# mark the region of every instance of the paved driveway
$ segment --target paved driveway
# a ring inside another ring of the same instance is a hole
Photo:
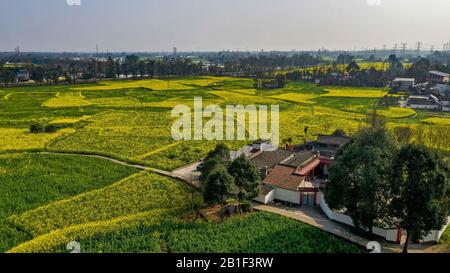
[[[320,208],[310,207],[306,206],[299,208],[258,204],[260,203],[254,203],[254,209],[278,214],[313,226],[340,237],[366,248],[369,242],[374,240],[370,240],[353,233],[350,228],[342,224],[333,221],[329,219],[321,212]],[[390,243],[380,238],[379,242],[381,246],[381,253],[398,253],[402,251],[402,246],[394,243]],[[432,245],[410,244],[409,252],[413,253],[416,252],[421,253],[426,252],[430,253],[436,248]]]

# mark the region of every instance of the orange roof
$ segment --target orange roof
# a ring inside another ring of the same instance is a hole
[[[287,190],[297,191],[302,182],[304,181],[305,177],[294,173],[296,169],[288,166],[277,165],[264,180],[263,183]]]
[[[298,174],[302,176],[305,176],[313,170],[320,165],[321,162],[320,159],[316,159],[306,165],[302,167],[300,167],[302,168],[294,173]]]

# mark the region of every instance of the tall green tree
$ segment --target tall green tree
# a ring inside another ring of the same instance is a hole
[[[356,72],[360,70],[360,66],[354,61],[353,61],[349,63],[346,68],[346,71],[350,73],[351,72]]]
[[[200,165],[199,170],[202,174],[201,173],[200,180],[204,182],[206,182],[205,181],[209,174],[216,166],[221,165],[225,166],[227,169],[231,161],[231,157],[229,148],[224,144],[217,144],[214,150],[210,151],[204,159],[202,164]]]
[[[210,172],[206,180],[206,184],[204,190],[204,199],[207,203],[211,204],[220,203],[224,201],[226,196],[230,194],[233,189],[234,181],[233,177],[229,174],[226,168],[222,165],[218,165]]]
[[[228,169],[229,173],[233,176],[235,185],[239,190],[238,197],[239,201],[245,200],[250,201],[259,196],[259,192],[260,176],[253,162],[250,161],[245,155],[241,155],[232,162]]]
[[[403,147],[398,154],[392,166],[391,177],[391,185],[393,193],[393,198],[391,204],[393,214],[396,218],[401,219],[399,224],[408,231],[407,240],[404,246],[404,252],[408,252],[408,244],[411,239],[417,240],[422,238],[428,234],[432,230],[440,230],[446,222],[450,212],[449,207],[450,194],[449,179],[449,168],[439,156],[434,152],[423,146],[410,144]]]
[[[106,70],[106,77],[109,78],[116,78],[118,73],[117,72],[117,68],[116,61],[111,58],[113,57],[109,57],[107,61]]]
[[[389,217],[387,205],[390,194],[390,187],[389,176],[392,162],[398,150],[396,141],[382,128],[380,129],[365,129],[361,131],[347,144],[337,153],[334,163],[330,169],[330,175],[325,194],[325,198],[331,209],[345,209],[352,218],[355,226],[361,230],[372,231],[374,225],[376,221],[387,221]]]

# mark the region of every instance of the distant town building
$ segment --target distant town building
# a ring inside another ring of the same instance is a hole
[[[439,83],[435,85],[435,88],[438,92],[445,93],[449,91],[450,91],[450,85],[445,83]]]
[[[450,81],[450,74],[438,71],[429,71],[429,80],[431,84],[448,84]]]
[[[445,111],[450,111],[450,98],[449,96],[447,97],[441,97],[440,100],[442,104],[442,110]]]
[[[414,87],[415,85],[415,79],[413,78],[397,78],[393,80],[391,86],[393,89],[393,90],[397,92],[402,91],[407,91]]]
[[[407,106],[413,109],[434,110],[442,110],[442,103],[438,98],[433,95],[430,95],[426,96],[410,96],[407,102]]]
[[[26,70],[21,70],[16,73],[16,80],[19,82],[26,82],[30,80],[30,73]]]

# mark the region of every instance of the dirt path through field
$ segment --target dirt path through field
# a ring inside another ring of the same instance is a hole
[[[151,172],[167,177],[180,181],[184,183],[197,190],[199,189],[198,186],[193,184],[185,177],[176,173],[149,167],[139,164],[135,164],[124,161],[114,158],[106,156],[94,154],[73,153],[57,152],[50,152],[39,152],[39,154],[50,154],[80,156],[95,158],[99,158],[104,159],[117,164],[137,169]]]

